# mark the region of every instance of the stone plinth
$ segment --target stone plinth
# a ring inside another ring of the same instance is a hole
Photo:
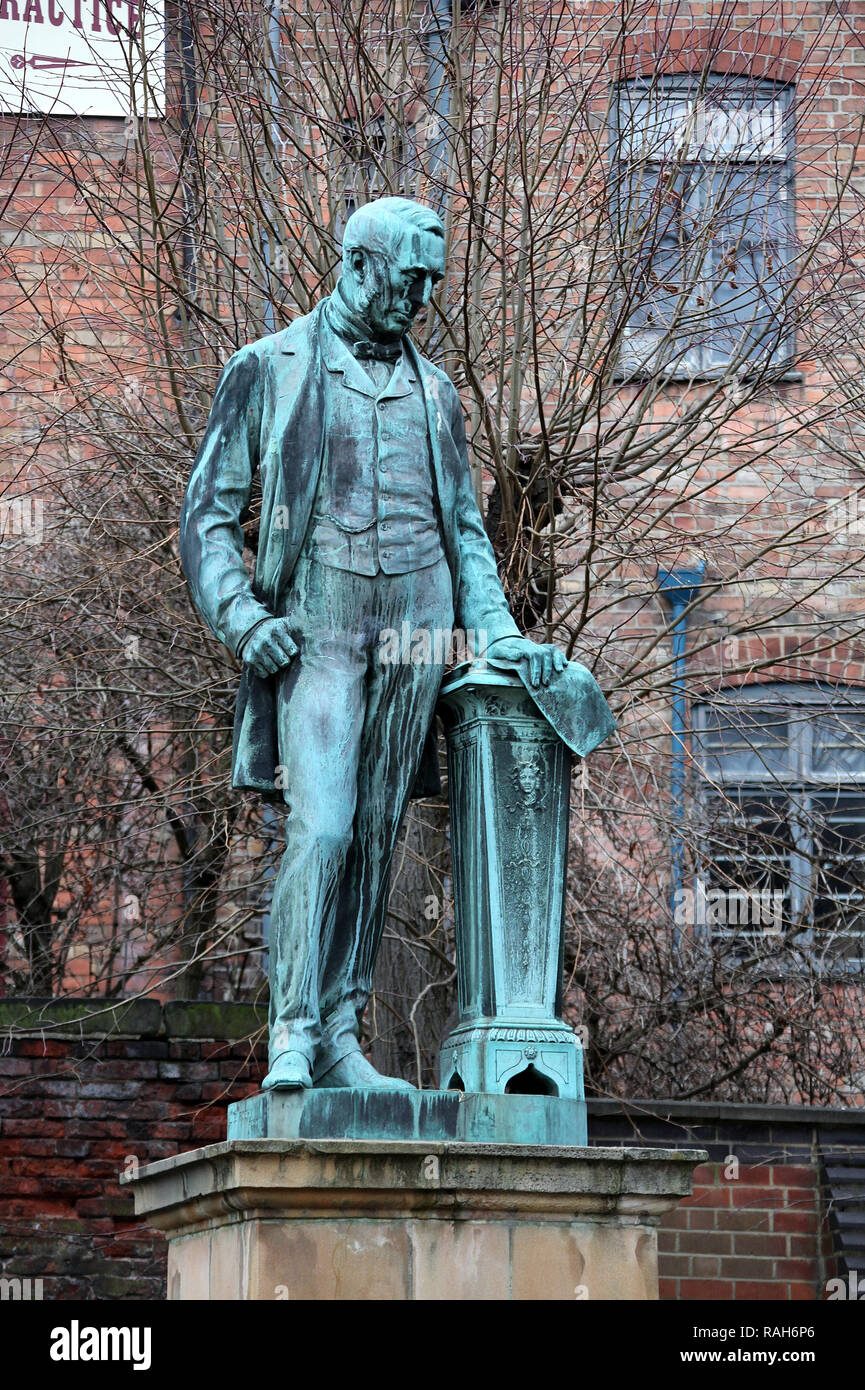
[[[150,1165],[131,1178],[137,1212],[169,1236],[168,1298],[184,1300],[291,1299],[342,1300],[657,1299],[656,1221],[690,1192],[693,1168],[707,1156],[701,1151],[350,1140],[298,1140],[230,1140]]]
[[[544,1146],[582,1145],[586,1144],[586,1113],[585,1102],[541,1095],[472,1094],[453,1091],[382,1091],[354,1088],[330,1088],[292,1091],[269,1091],[228,1106],[228,1139],[329,1139],[336,1135],[346,1139],[453,1141]]]

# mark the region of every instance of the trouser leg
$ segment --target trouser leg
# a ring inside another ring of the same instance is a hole
[[[301,1051],[312,1062],[321,1034],[319,993],[322,963],[329,956],[337,903],[352,838],[356,804],[357,772],[365,705],[366,658],[350,612],[339,612],[342,603],[351,608],[351,582],[355,576],[329,573],[313,564],[306,567],[303,590],[294,607],[299,653],[282,677],[278,698],[280,774],[291,807],[286,822],[286,843],[274,889],[271,916],[270,969],[270,1063],[286,1051]]]
[[[378,641],[372,649],[357,772],[357,800],[353,834],[338,895],[333,933],[321,981],[322,1038],[315,1069],[317,1078],[358,1046],[359,1024],[369,996],[387,908],[390,865],[435,708],[442,677],[442,661],[414,665],[382,661]],[[450,628],[452,621],[452,588],[448,567],[444,563],[406,576],[378,576],[380,625],[399,631],[401,622],[408,619],[414,631]]]

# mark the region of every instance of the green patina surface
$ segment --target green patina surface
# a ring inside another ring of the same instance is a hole
[[[499,755],[457,757],[451,731],[451,765],[461,791],[452,802],[458,873],[462,1019],[476,1030],[502,1021],[547,1029],[531,1078],[578,1103],[582,1086],[575,1040],[557,1017],[569,751],[585,756],[615,725],[591,673],[554,648],[522,637],[509,611],[472,484],[461,403],[450,378],[418,353],[407,333],[445,269],[444,227],[435,212],[404,199],[386,197],[355,211],[344,230],[342,275],[332,295],[286,329],[239,349],[222,374],[185,497],[180,527],[182,562],[195,603],[211,630],[243,662],[234,733],[233,783],[286,803],[286,847],[274,888],[271,916],[268,1088],[405,1089],[408,1083],[377,1075],[360,1050],[359,1031],[384,924],[390,864],[409,798],[436,788],[435,711],[444,671],[442,632],[475,633],[477,645],[505,669],[497,679],[513,717]],[[491,1031],[482,1047],[466,1037],[460,1065],[474,1069],[468,1091],[513,1092],[533,1041],[524,1039],[516,1063]],[[404,623],[427,636],[432,659],[393,660],[386,638]],[[242,551],[256,483],[261,495],[253,576]],[[513,844],[505,826],[514,785],[522,807]],[[444,712],[454,722],[459,697],[452,690]],[[542,742],[546,750],[536,767],[530,761]]]
[[[589,673],[574,663],[559,674],[542,697],[527,689],[517,674],[501,670],[459,669],[443,686],[440,708],[447,734],[458,971],[459,1021],[441,1049],[441,1084],[470,1092],[529,1093],[566,1097],[584,1108],[582,1052],[578,1038],[561,1017],[564,900],[572,754],[590,750],[609,729],[609,712]],[[545,699],[558,720],[558,733],[542,707]]]
[[[263,1093],[228,1107],[228,1139],[359,1139],[449,1141],[502,1144],[581,1146],[587,1144],[585,1106],[571,1100],[536,1095],[462,1094],[452,1091],[411,1091],[395,1092],[346,1088],[342,1089]]]

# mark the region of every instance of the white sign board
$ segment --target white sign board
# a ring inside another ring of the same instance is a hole
[[[40,113],[59,116],[125,116],[134,111],[140,115],[159,116],[165,113],[164,0],[0,0],[0,111],[7,113]]]

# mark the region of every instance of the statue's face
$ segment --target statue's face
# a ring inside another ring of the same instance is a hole
[[[358,251],[352,253],[355,307],[366,324],[373,339],[387,341],[399,338],[408,330],[417,314],[429,304],[433,290],[444,275],[444,246],[442,238],[418,229],[412,229],[401,238],[389,253]]]

